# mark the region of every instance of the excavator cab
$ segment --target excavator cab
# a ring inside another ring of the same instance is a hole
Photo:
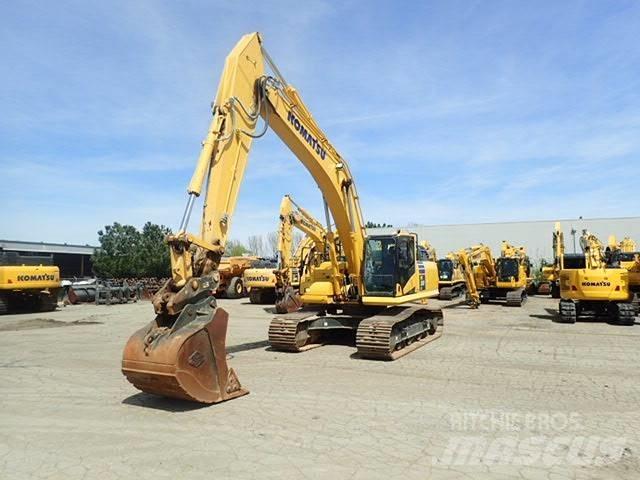
[[[453,276],[454,268],[454,263],[452,259],[446,258],[442,258],[437,261],[438,266],[439,278],[442,281],[451,281]]]
[[[519,260],[516,258],[501,257],[496,260],[496,268],[498,276],[498,280],[501,282],[509,282],[513,279],[516,283],[519,279],[519,271],[520,267]]]
[[[406,234],[394,234],[392,235],[378,235],[368,237],[366,241],[364,262],[365,262],[364,285],[366,293],[378,296],[396,296],[397,291],[396,285],[404,286],[414,274],[416,269],[416,239],[414,235]]]

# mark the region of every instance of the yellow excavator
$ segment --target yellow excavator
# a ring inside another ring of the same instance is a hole
[[[271,268],[258,268],[245,271],[245,286],[249,289],[250,301],[254,303],[275,303],[278,313],[287,313],[290,309],[297,310],[300,305],[297,293],[299,285],[299,268],[304,254],[308,254],[311,246],[315,246],[316,251],[321,252],[325,251],[326,232],[322,224],[318,221],[306,210],[298,205],[289,195],[285,195],[282,200],[280,206],[278,236],[278,262],[277,269]],[[293,244],[293,228],[299,229],[305,236],[296,249],[295,254],[291,252]]]
[[[328,260],[312,270],[308,283],[301,286],[301,298],[310,315],[276,317],[269,326],[269,342],[274,349],[300,351],[310,347],[322,332],[334,329],[347,329],[355,333],[357,353],[363,358],[393,360],[428,343],[442,335],[443,311],[424,306],[433,291],[427,290],[426,263],[417,259],[418,242],[415,234],[399,230],[391,234],[366,236],[356,186],[348,164],[329,141],[312,116],[296,90],[286,82],[264,48],[259,33],[244,35],[228,56],[212,109],[213,117],[188,189],[188,202],[177,233],[166,237],[170,252],[172,278],[152,298],[156,318],[132,335],[123,350],[122,372],[134,386],[145,392],[206,403],[225,401],[249,393],[241,385],[235,372],[227,366],[225,344],[228,316],[212,295],[219,281],[218,267],[224,250],[253,138],[262,137],[270,127],[308,170],[323,195],[327,217],[332,217],[327,230]],[[204,188],[206,192],[199,236],[186,232],[195,199]],[[340,239],[340,252],[335,252],[335,234]],[[265,122],[258,128],[259,118]]]
[[[429,260],[433,261],[437,261],[437,255],[435,247],[428,241],[426,240],[421,240],[419,243],[421,247],[425,250]]]
[[[459,260],[460,252],[451,252],[444,258],[438,259],[439,289],[439,299],[444,300],[450,300],[466,294],[467,288],[467,281],[465,277],[465,272],[463,266]]]
[[[57,266],[42,264],[42,257],[31,257],[0,251],[0,314],[19,312],[37,312],[52,311],[56,309],[58,293],[61,289],[60,272]],[[37,264],[32,260],[37,258]]]
[[[461,276],[464,287],[463,293],[468,306],[475,309],[481,304],[480,293],[476,279],[475,273],[474,260],[480,263],[480,251],[473,248],[462,249],[456,252],[451,252],[447,255],[447,259],[451,261],[455,266],[457,274]],[[440,281],[442,283],[442,271],[439,267]],[[440,289],[440,298],[442,298],[442,289]],[[478,268],[482,268],[480,265]]]
[[[280,267],[276,272],[276,313],[290,313],[297,310],[302,306],[302,302],[299,291],[304,278],[308,278],[312,269],[324,262],[330,260],[327,230],[312,214],[297,204],[288,194],[283,199],[281,207],[281,230],[279,249],[279,254],[281,258]],[[305,236],[295,253],[291,257],[292,237],[291,232],[294,227],[301,231]],[[338,256],[341,247],[337,233],[331,237],[333,241],[331,248]]]
[[[501,247],[501,256],[495,260],[489,247],[482,244],[471,247],[468,252],[473,263],[475,279],[482,304],[493,301],[499,301],[508,306],[515,306],[520,307],[527,300],[527,290],[531,282],[530,273],[530,264],[524,247],[515,247],[503,240]]]
[[[607,263],[613,267],[620,267],[626,269],[629,273],[629,286],[632,296],[632,303],[635,309],[637,316],[640,308],[640,251],[638,251],[636,242],[627,236],[617,244],[616,237],[612,235],[609,238],[609,244],[606,250]]]
[[[542,283],[538,285],[536,293],[544,295],[551,294],[552,298],[560,298],[559,274],[566,257],[564,246],[564,238],[560,223],[556,221],[554,228],[552,244],[554,257],[552,265],[544,265],[541,269]]]
[[[564,323],[575,323],[579,317],[583,316],[595,317],[606,316],[613,322],[625,325],[633,325],[635,321],[635,310],[632,304],[632,297],[629,288],[629,273],[626,268],[614,267],[607,263],[604,246],[598,238],[584,229],[580,238],[580,245],[584,255],[584,265],[579,268],[570,268],[564,257],[560,272],[560,291],[559,316],[558,321]]]

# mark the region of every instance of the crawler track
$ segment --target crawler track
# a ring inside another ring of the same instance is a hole
[[[356,335],[356,345],[358,354],[363,358],[378,360],[395,360],[437,339],[442,335],[443,327],[443,315],[441,310],[431,310],[421,307],[392,307],[381,313],[363,320],[358,327]]]
[[[308,319],[315,316],[313,312],[301,312],[297,313],[289,314],[285,317],[276,317],[270,322],[268,333],[269,342],[272,348],[276,350],[294,352],[299,352],[322,346],[322,343],[317,342],[318,336],[308,330],[309,324]]]
[[[615,318],[615,322],[621,325],[631,326],[635,324],[635,320],[636,310],[632,303],[617,303],[617,314]]]
[[[440,289],[438,298],[441,300],[451,300],[459,297],[464,295],[466,291],[466,287],[463,285],[457,285],[452,287],[444,287]]]
[[[522,288],[520,288],[515,290],[507,292],[506,295],[506,305],[509,306],[520,307],[526,302],[527,296],[525,290]]]
[[[563,323],[576,323],[577,319],[577,307],[573,301],[569,301],[561,300],[559,305],[560,321]]]

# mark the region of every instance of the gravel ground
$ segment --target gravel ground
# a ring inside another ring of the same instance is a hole
[[[294,355],[269,350],[265,338],[271,314],[246,300],[219,301],[230,313],[229,362],[251,394],[223,404],[205,407],[139,393],[120,374],[121,351],[129,335],[153,317],[150,303],[107,306],[70,306],[51,313],[2,316],[0,320],[0,478],[138,478],[333,478],[374,479],[477,478],[562,479],[640,478],[640,326],[621,327],[599,322],[580,322],[574,325],[553,324],[557,302],[548,298],[533,297],[522,309],[485,304],[478,310],[435,301],[445,308],[444,337],[393,363],[354,359],[354,347],[345,342]]]

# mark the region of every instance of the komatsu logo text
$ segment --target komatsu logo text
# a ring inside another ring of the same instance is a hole
[[[17,278],[18,281],[52,281],[56,280],[54,275],[42,274],[37,275],[33,274],[35,275],[18,275]]]
[[[295,129],[316,152],[323,161],[327,155],[325,149],[320,146],[320,143],[295,116],[290,110],[288,113],[287,120],[292,124]]]
[[[584,287],[609,287],[611,286],[611,282],[607,281],[599,281],[595,282],[591,281],[585,281],[580,284]]]

